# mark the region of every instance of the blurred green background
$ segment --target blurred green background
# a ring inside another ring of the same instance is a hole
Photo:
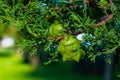
[[[27,63],[24,62],[24,56],[22,54],[15,52],[17,51],[13,48],[0,48],[0,70],[1,68],[0,73],[0,80],[104,80],[104,76],[102,64],[97,63],[99,64],[88,63],[84,61],[78,64],[76,63],[71,63],[59,61],[59,62],[54,63],[44,66],[46,65],[40,65],[39,67],[35,67],[33,64]],[[118,80],[120,79],[116,79],[114,80]]]
[[[24,58],[21,54],[17,53],[15,53],[14,49],[8,48],[9,49],[3,48],[1,48],[0,51],[0,70],[1,68],[0,73],[0,80],[103,80],[103,75],[91,74],[86,74],[78,73],[75,71],[72,63],[70,63],[59,61],[60,62],[50,64],[46,66],[40,66],[39,68],[35,68],[34,66],[29,63],[24,63]]]

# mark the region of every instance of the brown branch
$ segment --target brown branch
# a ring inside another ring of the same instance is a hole
[[[113,18],[113,14],[112,14],[102,17],[102,21],[94,25],[94,28],[96,28],[104,24],[109,20]]]
[[[64,36],[59,36],[58,35],[57,40],[60,40],[66,37]]]
[[[103,25],[108,21],[113,18],[113,14],[111,14],[106,16],[105,16],[101,18],[102,20],[98,23],[94,24],[93,28],[95,28],[99,27]],[[85,32],[85,30],[84,30],[81,30],[77,32],[73,32],[73,35],[75,35]],[[91,30],[90,29],[89,27],[88,29],[85,29],[87,30]]]
[[[111,5],[114,5],[112,1],[113,0],[108,0]]]
[[[53,37],[51,36],[47,38],[50,40],[55,40],[53,39],[60,40],[62,39],[66,36],[61,36]]]

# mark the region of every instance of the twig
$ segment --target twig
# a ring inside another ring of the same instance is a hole
[[[53,37],[51,36],[47,38],[50,40],[54,40],[52,39],[60,40],[64,38],[66,36],[61,36]]]
[[[114,5],[112,1],[113,0],[108,0],[111,5]]]
[[[113,14],[110,14],[110,15],[102,17],[102,21],[94,25],[94,28],[96,28],[104,24],[109,20],[113,18]]]
[[[113,14],[112,14],[102,17],[102,21],[98,22],[100,23],[94,24],[93,28],[96,28],[101,26],[111,19],[113,18]],[[75,35],[85,32],[85,30],[81,30],[77,32],[73,32],[73,35]],[[90,30],[90,28],[86,29],[89,30]]]

